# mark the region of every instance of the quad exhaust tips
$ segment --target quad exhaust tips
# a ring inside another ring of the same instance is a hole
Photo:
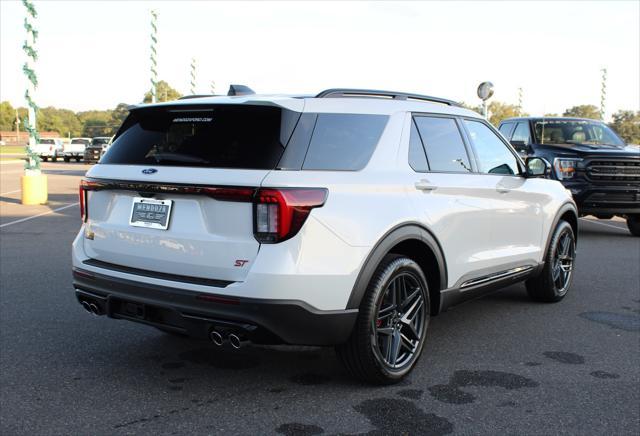
[[[232,333],[227,335],[226,338],[223,335],[223,334],[216,330],[212,330],[209,335],[210,340],[217,346],[222,346],[227,339],[229,343],[235,350],[241,348],[242,339],[236,334]]]

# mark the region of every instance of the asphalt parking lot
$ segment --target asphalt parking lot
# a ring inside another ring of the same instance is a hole
[[[246,346],[237,351],[217,348],[206,342],[174,337],[142,325],[88,315],[76,302],[71,286],[70,245],[80,225],[76,184],[89,165],[50,163],[42,165],[49,177],[50,204],[26,207],[19,204],[21,164],[0,164],[0,421],[2,434],[274,434],[297,435],[330,434],[487,434],[584,434],[637,435],[640,431],[640,238],[631,237],[623,222],[581,220],[575,281],[569,295],[559,304],[530,303],[521,284],[446,312],[432,320],[425,350],[416,369],[404,383],[389,387],[371,387],[352,381],[338,364],[332,349],[305,347],[278,347]]]

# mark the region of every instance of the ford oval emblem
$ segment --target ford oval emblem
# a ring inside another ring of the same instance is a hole
[[[148,175],[156,173],[158,170],[154,168],[148,168],[143,170],[142,169],[142,173]]]

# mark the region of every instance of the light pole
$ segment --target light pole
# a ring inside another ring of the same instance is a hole
[[[488,117],[487,100],[493,95],[494,91],[492,82],[487,81],[480,84],[477,89],[477,95],[482,101],[483,115],[486,119]]]
[[[602,76],[601,81],[601,89],[600,110],[600,117],[603,121],[605,116],[606,94],[607,68],[602,68],[604,69],[601,69]]]
[[[518,89],[518,116],[522,116],[523,100],[523,89],[524,88],[520,87]]]
[[[196,79],[196,59],[192,58],[191,62],[190,83],[190,89],[191,95],[195,95]]]
[[[156,104],[157,96],[157,59],[156,61],[157,52],[156,48],[157,42],[157,14],[155,10],[151,10],[151,53],[150,57],[151,63],[151,86],[152,84],[151,93],[151,102]]]
[[[34,65],[39,55],[34,47],[39,33],[34,26],[37,13],[33,4],[28,0],[21,0],[26,10],[26,16],[24,20],[24,27],[27,33],[22,48],[27,58],[22,70],[27,80],[27,85],[25,93],[25,98],[28,108],[28,116],[22,121],[29,134],[29,141],[25,148],[26,154],[25,172],[21,179],[21,186],[22,190],[21,197],[22,204],[42,204],[47,202],[47,177],[40,172],[40,157],[34,153],[33,148],[40,139],[37,130],[36,118],[38,107],[33,99],[38,83]]]

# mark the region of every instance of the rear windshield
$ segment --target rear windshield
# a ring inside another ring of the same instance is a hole
[[[40,143],[43,144],[55,144],[55,141],[52,139],[41,139]]]
[[[300,113],[269,106],[231,105],[219,105],[206,108],[156,107],[134,110],[127,119],[100,163],[107,164],[157,165],[244,169],[358,170],[364,167],[373,153],[389,116],[350,114],[323,114],[305,113],[302,118]]]
[[[73,139],[71,142],[71,144],[84,144],[86,145],[90,143],[90,141],[86,139]]]
[[[95,145],[108,144],[109,140],[109,138],[95,138],[92,140],[92,144]]]
[[[246,169],[272,169],[276,166],[300,114],[279,108],[267,106],[255,106],[221,105],[204,109],[194,108],[188,109],[154,108],[134,110],[126,121],[106,154],[101,160],[101,164],[125,164],[165,166],[193,166]]]

